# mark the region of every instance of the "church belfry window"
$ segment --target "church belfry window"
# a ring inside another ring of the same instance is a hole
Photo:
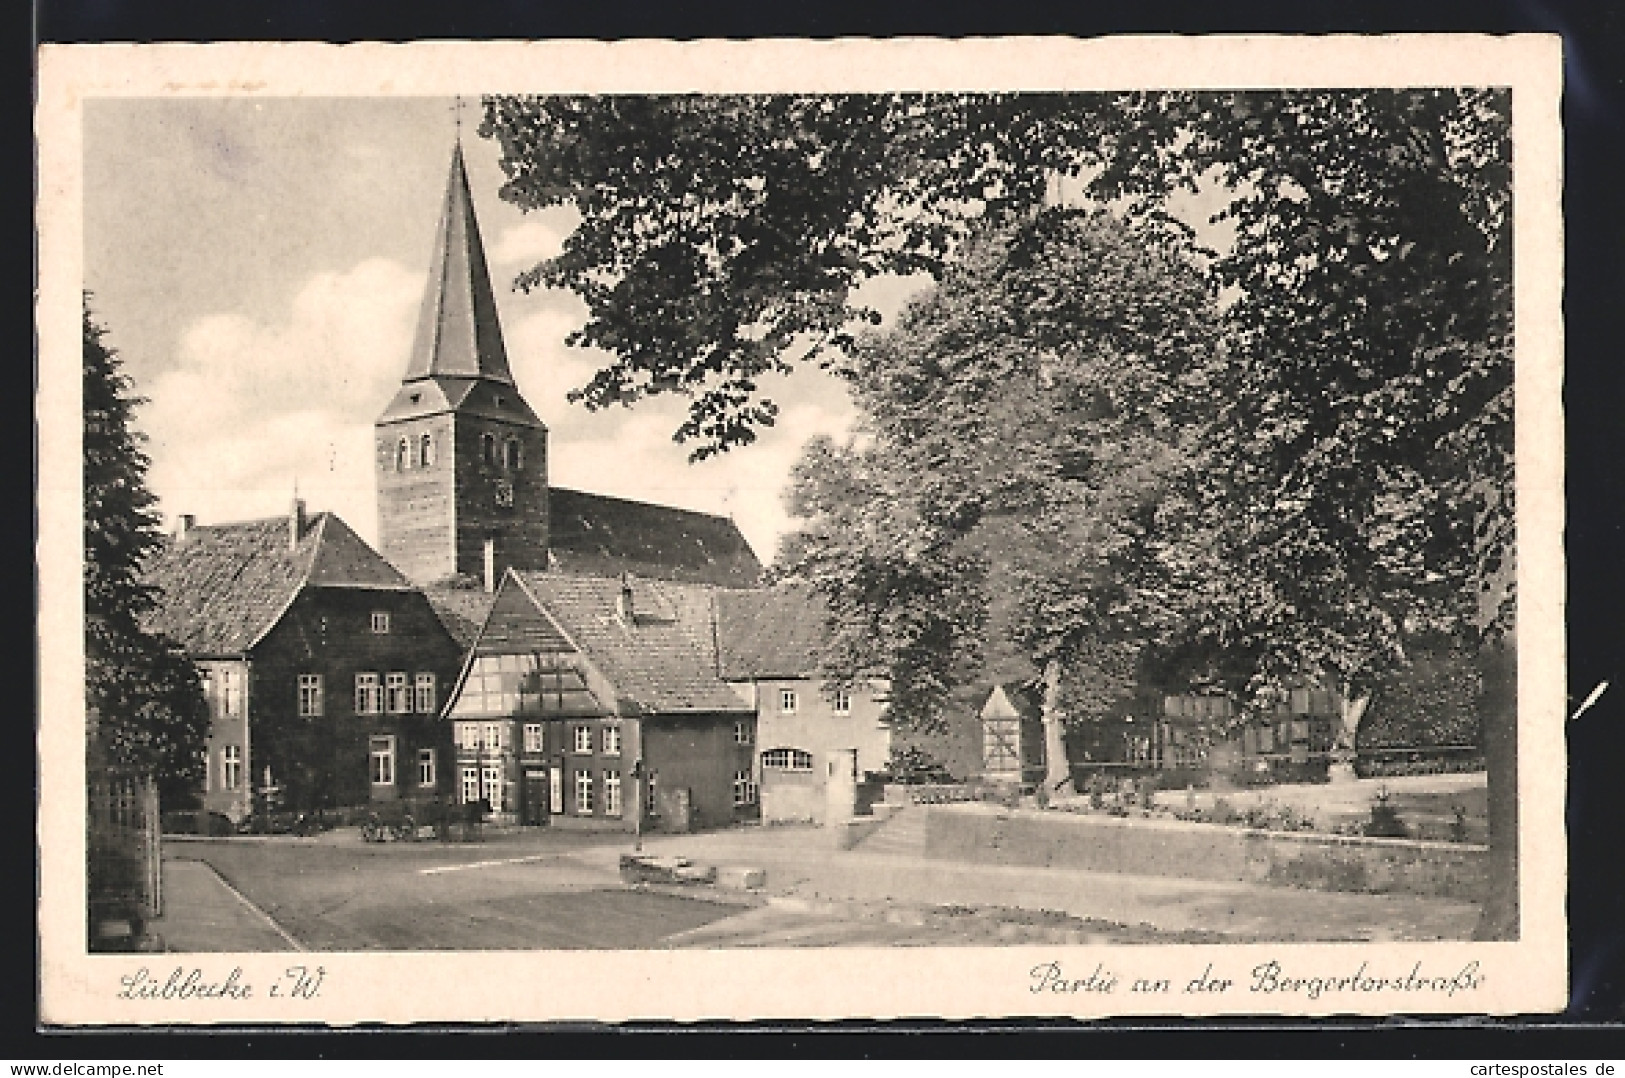
[[[419,450],[419,465],[425,468],[430,467],[434,461],[433,438],[429,433],[425,433],[420,437]]]
[[[409,444],[406,438],[402,436],[397,443],[395,458],[395,471],[405,471],[409,465]]]
[[[481,434],[481,453],[482,461],[488,465],[494,465],[496,461],[496,445],[494,436],[489,433]]]
[[[521,465],[521,449],[519,441],[514,438],[510,438],[505,442],[504,451],[505,458],[504,462],[506,467],[513,470],[518,470]]]

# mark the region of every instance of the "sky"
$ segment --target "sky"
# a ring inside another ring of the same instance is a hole
[[[92,99],[85,109],[85,265],[91,307],[146,403],[136,414],[152,462],[149,479],[168,527],[183,512],[207,524],[286,512],[296,489],[312,511],[334,511],[377,545],[371,426],[404,374],[457,130],[453,100],[424,98],[260,99]],[[671,438],[686,408],[683,399],[662,398],[593,413],[565,398],[599,366],[603,354],[564,346],[565,335],[585,320],[585,307],[569,292],[519,293],[511,287],[516,274],[556,251],[573,222],[568,208],[525,214],[497,197],[502,178],[497,145],[474,135],[477,101],[463,109],[462,142],[510,359],[520,389],[550,430],[550,481],[558,485],[732,516],[765,562],[790,524],[780,497],[801,447],[814,434],[846,435],[855,415],[844,385],[810,366],[767,388],[782,409],[778,424],[752,445],[695,465]],[[891,316],[919,284],[889,281],[868,290],[870,301]]]
[[[85,273],[93,312],[146,403],[136,414],[152,462],[148,479],[168,527],[180,513],[211,523],[284,514],[297,491],[312,511],[334,511],[377,547],[372,425],[404,375],[458,128],[454,98],[193,98],[91,98],[85,106]],[[695,464],[671,437],[687,411],[685,398],[662,397],[596,412],[566,400],[609,357],[563,343],[586,318],[585,306],[568,291],[516,292],[514,276],[557,251],[574,222],[568,207],[527,214],[500,199],[499,147],[476,136],[478,100],[463,105],[460,135],[514,376],[550,433],[550,481],[556,485],[732,516],[765,563],[791,525],[782,497],[794,463],[809,437],[850,433],[856,414],[844,384],[811,366],[762,382],[782,411],[755,443]],[[891,322],[926,278],[883,278],[866,284],[856,296]],[[1214,247],[1229,243],[1206,222],[1217,202],[1203,192],[1173,207]]]

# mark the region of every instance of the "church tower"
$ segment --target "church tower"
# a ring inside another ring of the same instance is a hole
[[[459,143],[454,152],[428,280],[410,358],[400,389],[375,423],[375,469],[382,554],[416,584],[431,584],[462,573],[495,581],[506,568],[546,568],[548,561],[547,429],[522,397],[511,374]]]

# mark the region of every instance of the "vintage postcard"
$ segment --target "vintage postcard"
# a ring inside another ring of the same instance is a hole
[[[62,1025],[1554,1012],[1566,1003],[1559,43],[1546,37],[1344,37],[44,47],[39,92],[40,1020]]]

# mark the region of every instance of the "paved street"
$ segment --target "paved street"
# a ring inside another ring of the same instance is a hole
[[[351,829],[309,839],[285,838],[166,842],[168,906],[156,930],[172,950],[380,950],[972,945],[1035,943],[1411,940],[1467,938],[1477,917],[1477,905],[1411,896],[1329,893],[1232,883],[1006,866],[991,866],[834,848],[829,831],[815,828],[753,827],[699,835],[648,837],[647,853],[686,856],[702,864],[766,869],[768,889],[755,895],[712,887],[628,888],[618,879],[618,858],[632,847],[630,836],[545,831],[494,835],[481,844],[363,844]]]

